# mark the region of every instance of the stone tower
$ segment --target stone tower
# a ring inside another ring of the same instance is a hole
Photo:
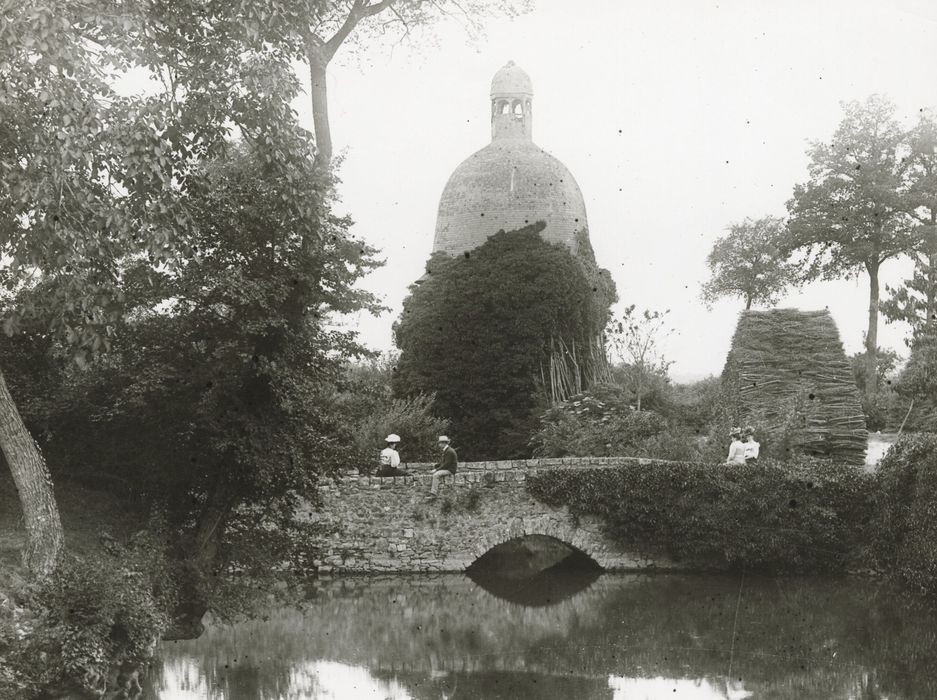
[[[532,82],[527,73],[511,61],[498,71],[492,80],[490,96],[492,142],[459,164],[449,179],[440,200],[433,249],[457,256],[483,244],[487,238],[500,230],[513,231],[541,220],[547,224],[541,235],[548,241],[564,245],[577,252],[577,233],[587,229],[586,211],[581,191],[567,168],[554,157],[534,144],[532,137],[533,95]]]

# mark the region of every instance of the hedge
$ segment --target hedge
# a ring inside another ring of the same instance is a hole
[[[862,566],[873,511],[875,477],[853,467],[803,458],[795,462],[735,466],[680,462],[659,462],[626,464],[616,468],[556,469],[529,476],[526,482],[530,495],[551,506],[567,505],[573,517],[598,516],[609,536],[649,555],[663,555],[690,567],[708,569],[739,569],[772,573],[834,572]]]
[[[913,434],[901,437],[881,461],[877,473],[876,504],[877,518],[872,551],[877,566],[905,585],[928,596],[937,596],[937,434]]]

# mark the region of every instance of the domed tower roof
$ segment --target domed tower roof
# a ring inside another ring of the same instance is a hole
[[[433,250],[458,255],[482,245],[487,238],[500,230],[513,231],[542,220],[547,224],[541,235],[548,241],[565,245],[575,253],[577,246],[577,233],[587,228],[585,205],[580,189],[571,174],[561,162],[535,144],[532,139],[532,83],[527,73],[510,61],[494,75],[491,86],[492,142],[462,162],[449,178],[440,200]]]
[[[494,98],[499,96],[520,95],[532,97],[533,93],[532,82],[528,74],[512,61],[510,61],[495,73],[491,85],[491,97]]]

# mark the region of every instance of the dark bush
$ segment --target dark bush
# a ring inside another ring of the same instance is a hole
[[[568,505],[573,516],[598,515],[611,537],[648,554],[664,555],[691,567],[730,568],[777,573],[841,571],[860,562],[866,529],[872,510],[871,488],[873,477],[851,467],[803,459],[794,463],[734,466],[681,462],[634,463],[612,468],[550,470],[527,478],[527,487],[532,496],[550,505]]]
[[[598,456],[627,456],[682,460],[698,457],[698,440],[681,422],[668,420],[657,411],[633,409],[627,392],[621,386],[600,384],[549,409],[541,416],[539,429],[530,440],[535,457]]]
[[[876,476],[877,482],[876,495],[877,514],[873,552],[876,564],[901,582],[926,595],[937,595],[937,434],[912,434],[902,436],[881,461]]]
[[[21,637],[8,661],[24,698],[37,689],[64,694],[74,693],[98,695],[123,688],[129,691],[139,687],[136,678],[139,669],[152,655],[161,634],[169,625],[169,612],[176,603],[175,577],[165,556],[165,542],[156,534],[140,533],[126,546],[111,540],[105,543],[105,551],[78,557],[68,556],[61,562],[53,578],[21,592],[27,621],[22,625]]]
[[[598,342],[607,323],[609,307],[615,297],[613,285],[586,254],[573,255],[567,248],[546,242],[539,236],[544,224],[540,222],[517,231],[497,233],[469,254],[452,259],[440,252],[431,257],[421,283],[412,287],[393,333],[401,355],[392,381],[396,398],[435,394],[434,412],[451,420],[451,435],[462,459],[507,459],[529,457],[528,440],[537,427],[537,418],[555,397],[567,396],[591,385],[606,367]]]

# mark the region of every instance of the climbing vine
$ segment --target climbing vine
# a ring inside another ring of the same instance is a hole
[[[451,420],[451,432],[462,459],[511,458],[529,454],[528,439],[536,428],[540,412],[553,401],[583,390],[607,374],[602,336],[614,296],[614,287],[586,252],[574,255],[567,248],[545,242],[540,235],[543,222],[512,232],[495,234],[482,246],[455,259],[438,252],[430,260],[422,283],[413,287],[395,327],[395,339],[401,353],[394,379],[394,393],[400,397],[434,393],[436,414]]]
[[[840,571],[858,564],[871,516],[874,477],[854,468],[804,460],[791,464],[762,463],[756,466],[735,466],[680,462],[629,463],[614,468],[554,469],[527,476],[527,491],[536,499],[551,506],[568,506],[572,517],[597,516],[611,538],[647,554],[663,555],[692,567],[732,568],[770,572],[809,572]]]

